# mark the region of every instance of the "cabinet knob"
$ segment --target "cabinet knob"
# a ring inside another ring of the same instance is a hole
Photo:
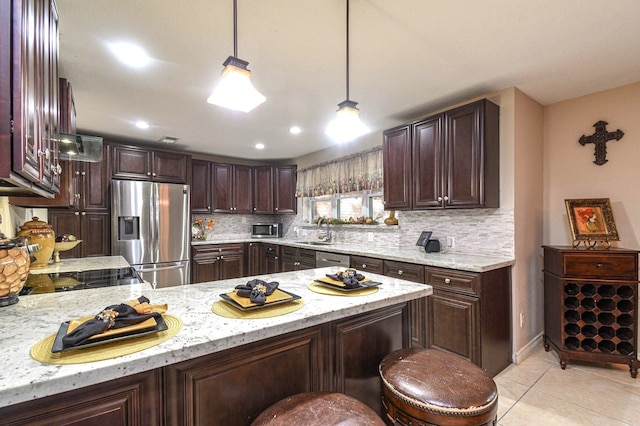
[[[278,259],[277,255],[274,259],[277,260],[278,260]]]
[[[61,174],[62,172],[62,166],[58,163],[55,168],[57,174]]]
[[[276,207],[275,210],[276,211],[279,209]]]
[[[147,172],[146,174],[147,176],[151,176],[151,172]]]
[[[221,255],[219,258],[220,259],[224,259],[224,256]]]
[[[85,214],[87,213],[83,211],[81,214],[83,216],[87,215]]]
[[[604,265],[601,263],[597,263],[596,266],[598,268],[602,268]]]
[[[447,284],[450,284],[451,282],[450,278],[445,278],[444,282]]]
[[[361,268],[364,269],[366,269],[367,265],[366,264],[362,264]]]
[[[442,197],[440,196],[438,196],[437,199],[437,201],[441,202],[442,201]]]
[[[445,196],[443,197],[445,201],[448,201],[449,199],[449,197],[447,196]]]
[[[255,211],[258,209],[255,207],[252,209]]]
[[[77,171],[75,173],[76,176],[80,175],[80,173],[81,172]]]
[[[78,216],[79,214],[79,212],[74,212],[74,215]]]
[[[403,270],[399,270],[398,273],[398,275],[402,275],[403,274]]]
[[[152,173],[152,176],[155,177],[157,176],[156,173]]]
[[[86,174],[85,170],[84,172],[83,170],[80,174],[83,176],[87,175]]]

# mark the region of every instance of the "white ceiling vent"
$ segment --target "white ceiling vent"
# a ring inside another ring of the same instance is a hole
[[[160,141],[161,142],[168,144],[173,144],[177,142],[178,140],[179,139],[175,137],[165,136],[161,138]]]

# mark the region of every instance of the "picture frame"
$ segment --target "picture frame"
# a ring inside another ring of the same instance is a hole
[[[565,204],[574,243],[574,247],[582,242],[593,245],[599,241],[607,243],[611,241],[618,241],[620,238],[616,226],[609,198],[598,198],[594,199],[566,199]]]

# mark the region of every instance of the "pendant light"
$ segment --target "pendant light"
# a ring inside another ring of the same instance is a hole
[[[349,100],[349,0],[346,0],[346,100],[338,104],[338,109],[336,113],[336,117],[328,126],[325,133],[334,140],[338,142],[349,142],[371,131],[359,118],[359,110],[356,102]]]
[[[222,78],[206,102],[227,108],[244,112],[250,111],[265,101],[267,99],[262,94],[255,89],[250,80],[251,73],[247,68],[248,62],[237,57],[237,0],[233,0],[234,32],[234,55],[228,57],[223,64],[224,68],[221,74]]]

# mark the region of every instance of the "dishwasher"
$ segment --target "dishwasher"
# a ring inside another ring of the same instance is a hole
[[[350,255],[323,252],[321,251],[316,251],[316,268],[323,267],[332,266],[336,266],[348,268],[350,267]]]

